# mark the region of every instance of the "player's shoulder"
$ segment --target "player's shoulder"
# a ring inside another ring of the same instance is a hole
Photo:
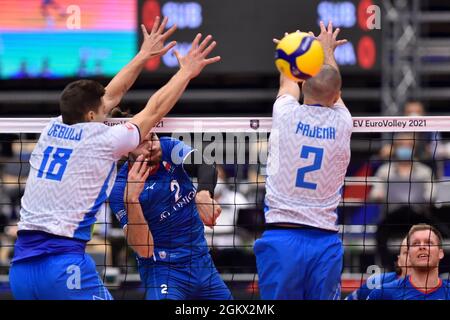
[[[346,123],[348,127],[353,128],[353,121],[352,116],[350,112],[346,106],[342,103],[336,103],[330,108],[332,111],[337,113],[341,119],[342,120]]]
[[[166,144],[176,144],[182,142],[181,140],[171,137],[164,136],[159,138],[161,145]]]
[[[275,99],[275,103],[278,104],[291,103],[296,104],[300,104],[296,98],[294,96],[287,93],[280,95]]]
[[[381,287],[374,289],[369,295],[367,299],[370,300],[395,300],[395,295],[398,290],[404,286],[404,280],[406,279],[396,279],[396,280],[386,283],[382,283]]]
[[[397,280],[401,280],[397,274],[396,272],[388,272],[390,273],[386,273],[382,274],[382,275],[381,279],[383,283],[389,283]]]
[[[388,289],[398,289],[406,286],[408,282],[409,281],[405,278],[399,278],[397,277],[391,281],[385,281],[382,286],[381,290]]]
[[[293,96],[289,94],[284,94],[277,97],[274,103],[273,110],[275,114],[285,111],[290,111],[292,107],[300,106],[300,104],[298,100]]]

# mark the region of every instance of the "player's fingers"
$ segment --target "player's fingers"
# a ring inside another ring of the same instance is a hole
[[[162,34],[165,29],[166,26],[168,21],[168,17],[166,15],[163,19],[163,20],[157,31],[158,34]]]
[[[332,33],[332,27],[333,29],[332,22],[330,19],[328,23],[328,28],[327,32],[330,33]]]
[[[144,157],[142,156],[144,155],[139,155],[136,159],[130,170],[129,174],[134,177],[139,171],[142,165]]]
[[[164,47],[164,48],[157,52],[158,55],[164,55],[170,50],[174,47],[175,47],[177,43],[176,41],[173,41],[171,42]]]
[[[217,56],[212,58],[206,59],[204,61],[205,65],[207,65],[215,63],[221,60],[221,57],[219,56]]]
[[[166,31],[162,36],[164,40],[168,39],[176,30],[177,28],[178,27],[174,24],[171,28]]]
[[[211,34],[210,36],[209,34],[200,44],[198,48],[201,51],[199,52],[203,52],[212,38]]]
[[[181,64],[181,61],[182,57],[180,53],[176,50],[173,50],[173,53],[176,58],[178,62],[178,64]]]
[[[206,57],[210,54],[217,44],[214,40],[202,53],[202,57]]]
[[[278,39],[274,38],[272,39],[273,43],[277,44],[281,41]]]
[[[154,23],[152,27],[151,33],[153,34],[157,31],[160,21],[160,17],[158,16],[156,16],[155,19]]]
[[[326,33],[326,31],[325,26],[323,21],[320,21],[320,27],[321,33]]]
[[[333,38],[336,39],[340,31],[340,28],[337,28],[333,33]]]
[[[144,173],[142,179],[142,180],[144,183],[147,179],[151,170],[151,169],[149,166]]]
[[[144,24],[141,24],[141,28],[143,35],[144,38],[148,36],[148,33],[146,28]]]
[[[340,46],[348,42],[348,40],[346,39],[341,39],[343,40],[339,40],[336,42],[336,46]]]
[[[145,173],[145,172],[148,168],[148,159],[146,158],[140,163],[142,163],[139,169],[138,174],[141,179],[142,177]]]
[[[197,49],[198,47],[199,42],[202,36],[201,33],[198,33],[194,39],[192,43],[191,50],[191,51]]]

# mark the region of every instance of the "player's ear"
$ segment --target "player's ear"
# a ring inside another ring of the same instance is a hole
[[[87,121],[92,122],[95,118],[95,114],[91,109],[86,115],[85,117]]]
[[[439,249],[439,259],[442,260],[444,256],[444,252],[443,249]]]

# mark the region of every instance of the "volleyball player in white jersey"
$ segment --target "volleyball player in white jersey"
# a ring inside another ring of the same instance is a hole
[[[10,282],[14,297],[18,299],[111,299],[111,296],[96,272],[94,261],[85,252],[86,242],[90,240],[91,232],[98,210],[108,197],[116,177],[116,161],[122,156],[135,149],[150,130],[174,105],[186,88],[190,80],[198,75],[206,65],[219,61],[221,57],[206,58],[216,45],[208,35],[200,44],[201,34],[197,35],[188,54],[183,57],[176,53],[180,68],[170,81],[150,98],[145,108],[126,124],[109,127],[103,123],[109,111],[119,103],[122,97],[134,82],[148,59],[165,54],[176,42],[164,43],[177,27],[172,28],[163,33],[168,19],[162,21],[158,17],[149,35],[143,26],[144,41],[139,54],[105,87],[94,81],[82,80],[71,83],[64,90],[60,98],[61,117],[52,119],[43,131],[30,159],[31,168],[22,202],[17,242],[10,272]]]
[[[299,104],[300,88],[297,83],[281,76],[279,93],[273,109],[272,130],[269,144],[268,175],[266,182],[265,213],[267,228],[262,237],[255,242],[254,249],[257,261],[261,299],[340,299],[340,278],[342,266],[343,252],[342,244],[338,234],[336,210],[341,198],[341,191],[350,157],[350,140],[352,129],[352,118],[340,97],[341,77],[334,56],[334,50],[339,45],[345,43],[345,40],[336,40],[339,29],[333,32],[331,21],[327,30],[321,21],[321,32],[318,38],[322,45],[325,53],[325,63],[318,75],[303,82],[304,104]]]

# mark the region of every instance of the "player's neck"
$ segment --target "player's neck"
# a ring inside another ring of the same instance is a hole
[[[317,100],[305,97],[304,100],[304,104],[307,105],[319,105],[325,107],[327,106],[321,102]]]
[[[410,274],[410,281],[413,286],[419,289],[424,292],[428,292],[433,290],[440,285],[440,281],[439,277],[438,268],[434,268],[426,270],[416,269],[414,268]]]

